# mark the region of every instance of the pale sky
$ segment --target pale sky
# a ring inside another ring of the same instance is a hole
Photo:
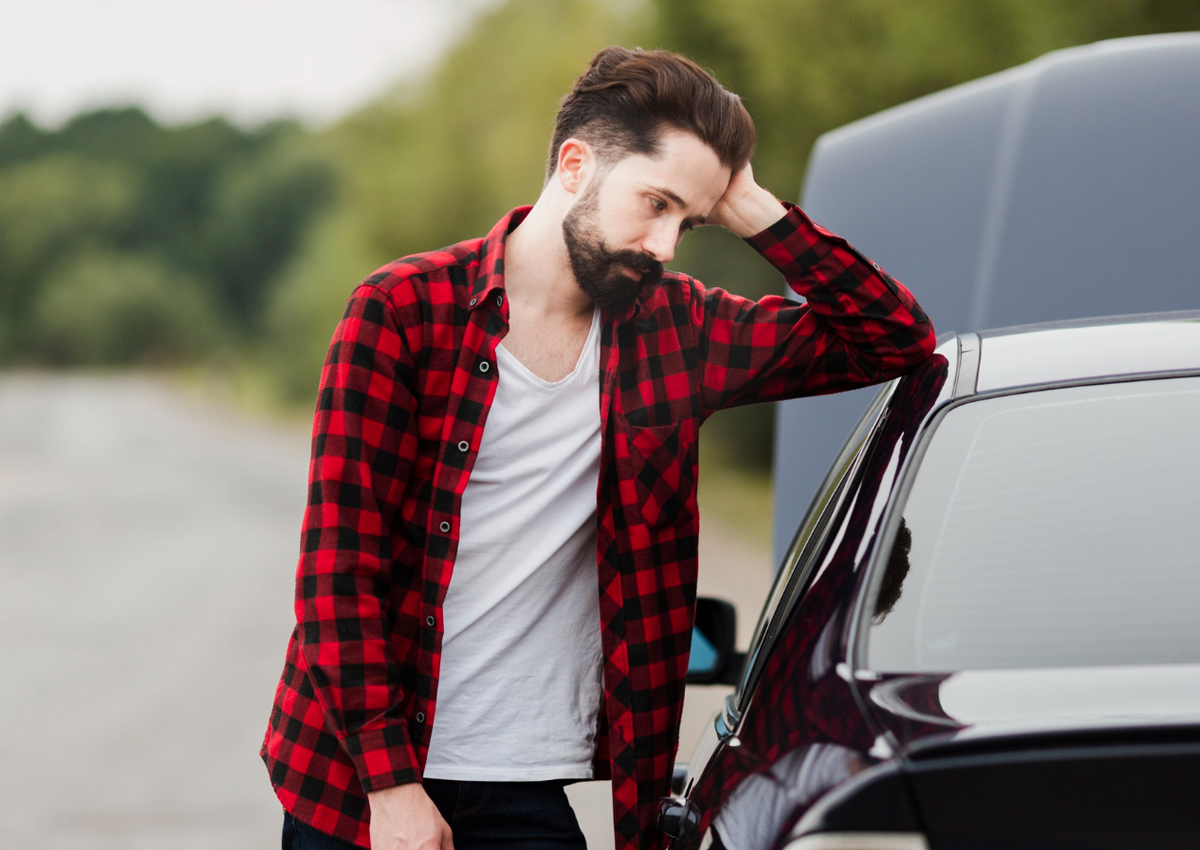
[[[82,109],[111,105],[139,104],[166,122],[188,121],[219,113],[249,125],[286,114],[316,125],[330,122],[390,88],[395,82],[421,75],[481,9],[496,5],[500,0],[174,0],[19,0],[5,3],[0,20],[0,120],[21,109],[42,125],[55,126]]]

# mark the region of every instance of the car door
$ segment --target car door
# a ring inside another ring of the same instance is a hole
[[[764,663],[784,623],[810,583],[836,522],[847,506],[847,493],[873,437],[884,420],[886,407],[899,382],[893,381],[882,387],[847,440],[798,528],[759,617],[738,685],[703,733],[687,764],[677,766],[675,791],[688,798],[707,767],[733,738],[749,695],[762,674]],[[698,811],[687,799],[675,800],[675,809],[671,811],[664,805],[663,827],[686,846],[697,839]]]

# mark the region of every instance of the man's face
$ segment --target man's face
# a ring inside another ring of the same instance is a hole
[[[721,165],[715,153],[695,136],[678,131],[666,131],[662,136],[657,156],[629,155],[595,176],[563,219],[563,235],[576,284],[604,311],[622,312],[641,294],[660,282],[663,264],[669,262],[683,233],[702,222],[721,198],[730,180],[730,170]]]

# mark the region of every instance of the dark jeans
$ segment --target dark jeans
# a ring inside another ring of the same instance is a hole
[[[563,782],[483,782],[425,779],[423,787],[451,828],[455,850],[489,850],[494,847],[509,850],[586,850],[586,842],[565,794]],[[353,850],[357,845],[326,834],[298,821],[285,812],[282,839],[282,850]]]

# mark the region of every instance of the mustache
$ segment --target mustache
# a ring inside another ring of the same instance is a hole
[[[645,280],[656,280],[661,276],[663,269],[662,263],[645,253],[631,250],[623,250],[609,255],[608,259],[611,264],[617,264],[626,266],[641,272]]]

